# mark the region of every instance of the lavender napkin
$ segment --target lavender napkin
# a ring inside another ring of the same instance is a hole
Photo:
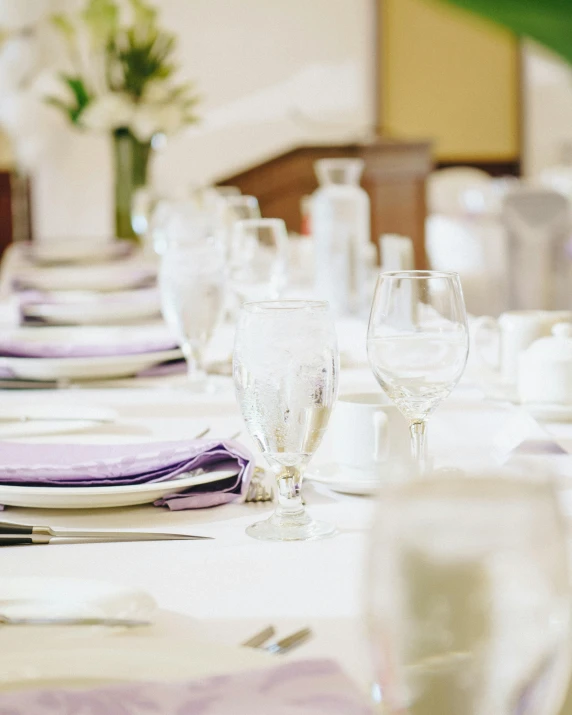
[[[97,715],[231,715],[373,715],[373,711],[356,688],[332,660],[307,660],[279,665],[268,669],[215,677],[181,683],[130,683],[125,685],[84,690],[57,689],[29,690],[0,693],[0,713],[8,715],[54,715],[58,713]]]
[[[210,472],[233,469],[236,475],[207,484],[194,486],[185,491],[168,495],[155,502],[155,506],[165,506],[172,510],[212,507],[237,500],[246,493],[254,467],[252,455],[240,443],[229,440],[191,440],[150,444],[102,445],[72,444],[32,444],[2,443],[0,469],[0,484],[17,486],[78,487],[119,486],[166,482],[190,471],[199,470]]]

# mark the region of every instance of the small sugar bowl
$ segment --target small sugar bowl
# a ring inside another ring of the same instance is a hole
[[[553,326],[551,336],[541,338],[532,343],[519,357],[518,376],[518,390],[521,403],[572,405],[572,323],[559,323]]]

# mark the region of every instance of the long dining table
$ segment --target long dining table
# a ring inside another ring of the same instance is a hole
[[[0,518],[15,522],[67,527],[179,531],[215,537],[212,541],[174,541],[139,543],[83,543],[59,545],[0,548],[0,576],[42,578],[62,577],[105,581],[142,590],[152,596],[163,613],[172,614],[179,636],[199,626],[204,637],[233,648],[263,627],[272,623],[282,635],[309,625],[315,637],[286,658],[333,657],[360,687],[367,690],[372,680],[367,634],[363,616],[367,580],[370,526],[375,516],[375,498],[333,492],[326,485],[307,480],[303,495],[313,516],[337,524],[336,536],[309,542],[273,543],[254,540],[245,534],[245,527],[272,512],[272,503],[233,503],[208,509],[172,511],[150,505],[104,509],[68,510],[6,508]],[[63,389],[2,391],[3,406],[88,406],[113,408],[117,420],[79,433],[20,437],[18,441],[104,444],[136,442],[143,446],[154,441],[190,438],[208,427],[212,436],[227,438],[239,432],[238,440],[257,452],[242,422],[231,378],[219,378],[215,394],[197,394],[185,389],[182,375],[79,384]],[[430,450],[439,464],[468,462],[498,464],[510,458],[525,439],[557,440],[565,452],[572,443],[572,425],[540,426],[517,405],[485,400],[476,382],[466,378],[432,417],[429,426]],[[339,392],[380,392],[365,358],[366,321],[346,320],[337,324],[342,360]],[[219,354],[228,356],[232,348],[232,330],[226,328],[215,341]],[[332,445],[327,435],[313,462],[322,465],[332,461]],[[0,647],[0,665],[9,663],[10,655]],[[19,648],[33,647],[34,640],[20,640]],[[537,455],[547,463],[557,457]]]

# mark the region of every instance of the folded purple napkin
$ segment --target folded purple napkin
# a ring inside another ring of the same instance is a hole
[[[0,693],[0,713],[12,715],[54,715],[58,713],[84,713],[88,715],[138,715],[142,713],[161,715],[373,715],[373,711],[354,685],[332,660],[307,660],[283,664],[267,669],[213,677],[182,683],[131,683],[119,686],[104,687],[88,690],[50,689],[16,691]]]
[[[224,470],[234,470],[236,475],[207,484],[194,486],[184,491],[165,496],[155,502],[155,506],[166,506],[172,510],[212,507],[231,502],[246,494],[254,467],[253,457],[242,444],[229,440],[190,440],[150,444],[102,445],[72,444],[35,444],[1,443],[0,484],[6,485],[54,487],[93,487],[133,485],[166,482],[191,471],[200,470],[209,473]]]

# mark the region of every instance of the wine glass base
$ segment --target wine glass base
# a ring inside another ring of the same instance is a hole
[[[257,522],[246,528],[246,533],[250,536],[259,540],[276,541],[296,541],[315,540],[332,536],[336,531],[336,527],[329,523],[321,521],[314,521],[304,513],[304,520],[298,520],[294,519],[289,521],[277,518],[273,514],[269,519]]]

